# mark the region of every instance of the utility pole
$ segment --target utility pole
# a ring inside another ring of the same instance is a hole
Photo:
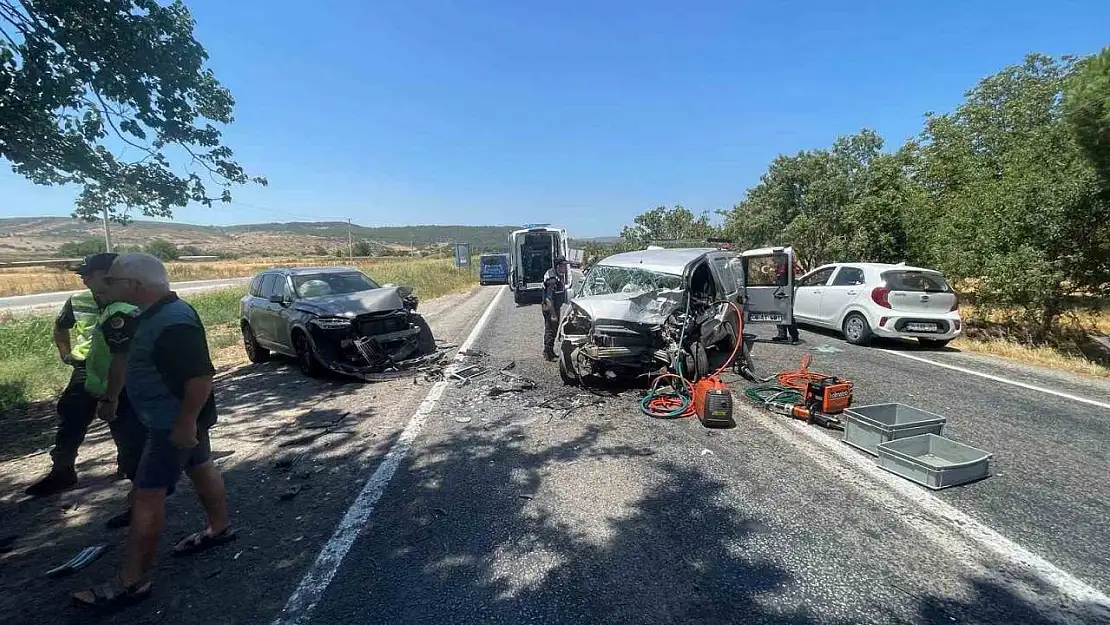
[[[105,252],[112,252],[112,246],[111,233],[109,219],[109,210],[107,204],[103,208],[103,223],[105,242]]]
[[[353,242],[351,228],[351,220],[349,217],[348,222],[348,248],[349,262],[353,262]]]

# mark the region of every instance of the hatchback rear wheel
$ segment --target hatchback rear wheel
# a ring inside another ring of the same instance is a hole
[[[870,341],[872,337],[872,332],[868,322],[864,316],[858,313],[851,313],[845,319],[842,326],[842,330],[845,337],[848,342],[855,345],[867,345]]]

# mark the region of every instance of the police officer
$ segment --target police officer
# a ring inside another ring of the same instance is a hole
[[[89,388],[87,361],[101,314],[106,306],[104,278],[116,258],[116,254],[102,253],[88,256],[75,270],[81,277],[88,290],[74,295],[67,299],[55,321],[53,339],[61,360],[72,367],[71,379],[59,398],[56,409],[59,419],[54,446],[51,452],[52,466],[50,473],[24,490],[26,494],[33,497],[49,496],[73,487],[77,482],[75,463],[78,451],[97,412],[98,398]],[[120,454],[117,458],[120,471],[126,474],[132,472],[127,464],[125,447],[121,446],[119,432],[133,424],[133,419],[113,419],[110,426]],[[107,378],[107,362],[93,374],[92,388],[99,386],[99,380]]]
[[[549,362],[557,359],[554,349],[554,343],[560,317],[561,306],[566,302],[566,294],[569,281],[567,260],[559,255],[555,260],[555,268],[547,270],[544,276],[543,297],[541,305],[544,317],[544,356]]]

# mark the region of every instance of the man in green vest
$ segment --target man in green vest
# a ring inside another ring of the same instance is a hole
[[[77,482],[75,463],[78,451],[97,412],[98,400],[107,384],[110,357],[105,346],[102,351],[94,347],[94,340],[104,341],[97,326],[108,303],[102,298],[107,289],[103,279],[118,255],[109,253],[88,255],[76,270],[88,290],[74,295],[67,299],[55,321],[53,338],[61,360],[73,368],[70,380],[57,402],[59,422],[51,455],[53,468],[47,475],[27,488],[25,494],[34,497],[44,497],[72,488]],[[120,416],[111,420],[109,425],[118,450],[117,461],[120,472],[132,478],[137,462],[136,439],[141,440],[136,418],[127,406],[121,404],[115,412]],[[87,362],[91,353],[94,363]]]

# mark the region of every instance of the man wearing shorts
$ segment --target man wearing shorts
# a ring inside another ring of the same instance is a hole
[[[217,420],[212,384],[214,371],[209,355],[204,327],[196,311],[169,289],[165,267],[155,256],[134,253],[119,256],[105,279],[111,300],[132,303],[142,311],[137,317],[123,315],[105,326],[105,339],[116,358],[126,357],[126,392],[134,410],[147,431],[134,483],[131,529],[124,561],[117,577],[100,586],[74,594],[74,599],[84,607],[115,607],[143,599],[151,592],[150,576],[153,569],[159,538],[165,524],[166,497],[173,491],[182,471],[189,477],[207,516],[207,527],[179,541],[174,548],[175,556],[195,553],[233,540],[236,535],[229,522],[223,478],[210,459],[209,429]]]

